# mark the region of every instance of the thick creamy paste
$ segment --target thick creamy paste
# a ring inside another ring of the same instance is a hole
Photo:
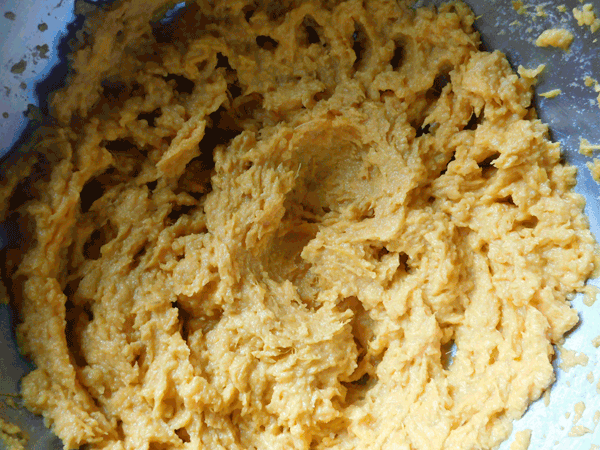
[[[91,16],[73,58],[70,82],[51,102],[60,125],[48,131],[40,146],[54,163],[50,178],[37,180],[38,197],[23,207],[36,224],[35,240],[13,277],[12,295],[22,296],[21,347],[38,366],[21,383],[26,406],[43,416],[67,448],[114,449],[492,449],[509,436],[512,422],[553,383],[552,348],[579,320],[568,300],[595,270],[595,244],[582,211],[584,198],[572,192],[576,169],[561,164],[559,144],[551,143],[531,104],[533,79],[516,76],[502,53],[481,51],[471,12],[463,3],[414,10],[394,1],[257,2],[231,0],[188,5],[173,25],[150,24],[151,15],[169,2],[124,2]]]

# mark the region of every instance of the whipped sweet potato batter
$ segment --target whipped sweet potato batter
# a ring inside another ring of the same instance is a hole
[[[579,321],[568,300],[595,270],[595,244],[582,211],[584,200],[572,191],[576,168],[561,164],[559,144],[552,143],[532,107],[531,79],[516,76],[502,53],[481,51],[472,13],[463,3],[415,10],[394,1],[255,2],[229,0],[188,5],[171,24],[149,24],[163,2],[126,2],[91,15],[73,59],[70,81],[51,102],[59,122],[42,143],[57,158],[50,177],[26,211],[36,221],[35,241],[13,278],[22,287],[21,346],[38,367],[23,380],[22,393],[28,408],[43,415],[67,448],[114,449],[492,449],[509,436],[513,421],[553,383],[553,345]]]

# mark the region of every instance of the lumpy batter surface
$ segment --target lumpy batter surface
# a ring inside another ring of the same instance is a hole
[[[511,424],[553,382],[552,346],[579,321],[568,300],[595,270],[595,244],[582,211],[583,198],[571,192],[576,169],[560,163],[560,152],[532,107],[531,79],[517,77],[501,52],[482,52],[470,10],[462,3],[417,10],[393,1],[254,2],[230,0],[187,5],[172,25],[149,22],[161,2],[126,2],[91,15],[73,57],[70,81],[52,102],[59,125],[48,131],[39,147],[54,162],[50,178],[37,180],[37,197],[20,208],[36,224],[35,240],[13,276],[12,294],[22,299],[21,346],[38,367],[23,380],[22,393],[28,407],[42,415],[68,448],[113,449],[492,449],[509,436]]]

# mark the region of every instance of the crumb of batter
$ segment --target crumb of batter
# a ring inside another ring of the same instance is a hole
[[[599,93],[597,99],[598,105],[600,108],[600,85],[597,80],[589,76],[584,77],[584,82],[587,87],[593,87],[594,91],[598,93]]]
[[[528,5],[527,7],[522,1],[518,0],[513,0],[512,2],[512,6],[515,11],[520,15],[525,15],[528,13],[527,9]]]
[[[573,437],[579,437],[583,436],[587,434],[591,434],[592,430],[587,427],[580,425],[576,425],[572,426],[568,434],[568,436]]]
[[[589,450],[596,450],[600,449],[600,445],[593,444],[591,445]]]
[[[45,44],[41,45],[36,45],[35,49],[37,50],[33,54],[34,57],[38,57],[43,59],[47,59],[48,57],[49,48],[48,44]]]
[[[592,162],[587,162],[586,165],[590,171],[591,174],[593,179],[598,183],[600,183],[600,159],[598,158],[594,158]]]
[[[573,424],[577,424],[578,422],[581,418],[586,408],[585,404],[582,400],[574,405],[574,413],[573,421],[572,419]]]
[[[600,422],[600,410],[598,410],[596,411],[595,412],[592,420],[594,425],[594,431]]]
[[[532,431],[531,429],[526,429],[515,433],[515,438],[510,447],[510,450],[527,450],[529,447],[531,439]]]
[[[544,4],[540,5],[536,5],[536,15],[539,17],[544,17],[542,18],[548,17],[548,15],[544,9],[546,5],[542,5]]]
[[[556,7],[559,12],[565,13],[567,11],[566,6],[567,5],[561,4]]]
[[[586,377],[587,381],[591,384],[593,384],[594,380],[595,380],[593,372],[589,372]]]
[[[550,405],[551,399],[551,389],[547,389],[544,393],[543,398],[544,405],[547,407]]]
[[[579,153],[585,156],[589,157],[593,156],[593,152],[597,150],[600,150],[600,145],[591,144],[587,139],[580,137],[579,140],[580,140]]]
[[[19,408],[19,407],[16,402],[15,399],[9,396],[6,396],[3,400],[6,405],[11,408],[15,409]]]
[[[25,450],[29,439],[26,433],[22,431],[20,427],[1,418],[0,419],[0,440],[4,445],[5,450]]]
[[[10,70],[11,73],[19,75],[25,72],[27,66],[27,62],[25,60],[21,59],[20,61],[12,66]]]
[[[543,93],[540,93],[539,95],[546,98],[554,98],[561,94],[562,92],[562,90],[557,88]]]
[[[579,26],[589,26],[592,33],[595,33],[600,27],[600,18],[597,18],[593,9],[593,4],[589,3],[582,6],[581,9],[577,8],[573,8],[573,15],[577,22]]]
[[[583,302],[586,306],[591,307],[594,305],[597,299],[600,292],[600,288],[590,284],[587,284],[583,292]]]
[[[600,346],[600,335],[598,336],[592,340],[592,345],[593,343],[594,347],[599,348]]]
[[[584,78],[584,82],[587,87],[592,87],[592,86],[596,87],[598,85],[598,81],[595,79],[589,76],[587,76]]]
[[[583,212],[584,198],[573,192],[577,169],[561,162],[560,149],[532,109],[532,81],[515,74],[502,52],[482,52],[472,13],[463,3],[413,10],[407,3],[392,1],[257,2],[230,0],[191,3],[182,9],[172,27],[153,22],[170,1],[117,1],[112,9],[95,9],[82,32],[67,84],[50,102],[57,125],[47,130],[38,148],[40,169],[21,201],[24,182],[9,186],[16,194],[0,193],[33,236],[27,249],[15,248],[3,268],[11,274],[11,296],[22,305],[18,337],[21,348],[37,365],[21,382],[24,405],[42,415],[66,448],[111,449],[245,448],[314,450],[355,448],[463,450],[497,448],[510,434],[513,422],[554,382],[553,347],[579,320],[569,301],[597,268],[596,245]]]
[[[8,291],[3,280],[0,280],[0,305],[2,305],[9,304],[10,300],[10,295],[9,297]]]
[[[576,366],[585,366],[589,363],[589,358],[585,353],[566,349],[560,345],[558,347],[560,352],[561,362],[558,366],[567,373],[570,369]]]
[[[518,70],[518,74],[522,77],[531,80],[532,84],[536,84],[538,80],[537,77],[545,70],[546,66],[545,64],[540,64],[534,69],[528,69],[521,65],[519,65]]]
[[[554,29],[549,29],[542,32],[535,42],[535,45],[539,47],[555,47],[560,48],[567,52],[574,38],[573,34],[569,31],[565,29],[559,28],[552,28]]]

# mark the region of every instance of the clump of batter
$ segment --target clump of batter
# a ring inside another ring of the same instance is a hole
[[[538,37],[535,42],[535,45],[539,47],[555,47],[563,49],[564,51],[568,51],[570,46],[573,41],[574,37],[572,33],[566,29],[560,28],[553,28],[544,31]]]
[[[42,415],[68,448],[115,449],[492,449],[509,436],[512,422],[553,383],[552,346],[579,321],[568,300],[595,270],[595,244],[582,211],[584,200],[572,191],[576,169],[560,163],[560,151],[531,107],[533,79],[516,76],[502,53],[481,51],[472,13],[463,3],[414,10],[398,1],[230,1],[189,3],[171,25],[151,22],[151,15],[170,2],[122,2],[89,18],[73,61],[70,82],[51,102],[60,125],[50,131],[39,147],[55,159],[50,178],[37,180],[37,196],[20,209],[36,223],[35,240],[13,277],[12,294],[22,299],[21,346],[38,367],[23,379],[22,393],[29,409]]]

